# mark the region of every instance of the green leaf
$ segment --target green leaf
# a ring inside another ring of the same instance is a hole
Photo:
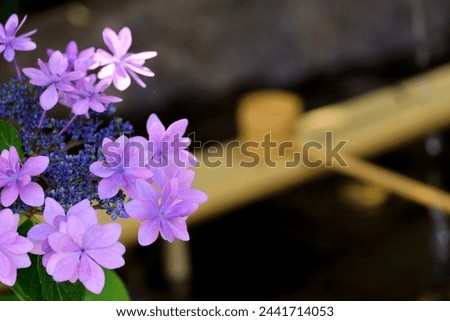
[[[9,149],[13,145],[17,150],[19,154],[20,158],[23,158],[23,150],[22,143],[18,136],[18,131],[9,123],[3,120],[0,120],[0,152],[5,149]]]
[[[130,297],[125,285],[122,280],[115,271],[104,269],[106,279],[105,280],[105,286],[102,292],[97,295],[87,290],[86,291],[86,295],[84,299],[86,301],[129,301]]]
[[[54,281],[52,277],[47,274],[41,262],[41,256],[29,255],[33,265],[26,269],[19,269],[16,284],[11,288],[20,300],[27,300],[40,301],[44,300],[53,301],[82,301],[85,295],[85,288],[78,280],[76,283],[64,282],[59,283]]]
[[[28,218],[24,215],[20,217],[24,220],[19,224],[18,231],[19,235],[26,237],[28,232],[35,224],[32,219]]]
[[[0,301],[20,301],[18,297],[13,293],[9,293],[1,295],[0,296]]]

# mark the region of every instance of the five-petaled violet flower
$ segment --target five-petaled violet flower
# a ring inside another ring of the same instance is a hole
[[[48,239],[49,235],[59,230],[61,222],[66,222],[67,218],[73,215],[77,215],[85,221],[93,220],[96,216],[95,211],[90,204],[89,200],[86,199],[74,205],[68,210],[66,215],[62,206],[52,198],[48,197],[45,200],[45,207],[43,213],[44,223],[41,223],[34,226],[28,231],[27,237],[34,243],[34,247],[30,252],[37,255],[43,255],[43,264],[45,267],[49,258],[54,252],[48,243]]]
[[[21,168],[20,163],[20,159],[15,147],[11,146],[9,150],[3,150],[0,156],[0,187],[3,187],[0,199],[3,206],[8,207],[14,203],[18,197],[26,204],[32,206],[41,206],[44,202],[44,192],[41,186],[38,183],[30,181],[32,176],[37,176],[43,173],[49,164],[49,158],[45,156],[37,156],[28,158]]]
[[[121,233],[121,225],[117,223],[110,223],[102,225],[98,224],[97,214],[88,201],[85,200],[71,207],[65,219],[63,209],[54,202],[46,202],[46,206],[50,206],[50,210],[46,212],[46,221],[48,226],[43,225],[39,228],[30,229],[29,236],[41,243],[41,249],[35,247],[34,251],[43,251],[47,250],[48,256],[45,263],[47,273],[53,277],[55,281],[60,282],[68,281],[73,282],[80,280],[87,289],[96,294],[101,293],[105,283],[105,275],[102,267],[109,269],[115,269],[121,267],[125,264],[123,257],[126,248],[118,241]]]
[[[179,188],[179,183],[178,178],[174,177],[167,182],[161,192],[156,191],[149,182],[139,179],[136,184],[138,193],[137,198],[132,200],[125,204],[125,209],[128,215],[133,218],[142,221],[138,233],[138,240],[139,244],[145,246],[154,242],[157,238],[160,233],[162,238],[172,243],[175,238],[186,241],[189,240],[189,235],[187,230],[186,219],[198,208],[198,204],[207,199],[200,197],[197,202],[191,201],[185,201],[178,198]]]
[[[149,135],[149,149],[153,159],[149,161],[151,165],[168,165],[168,160],[183,168],[197,165],[198,163],[194,155],[190,153],[187,149],[191,142],[189,138],[183,136],[185,133],[188,123],[187,119],[182,119],[173,123],[166,129],[156,114],[151,114],[148,119],[146,125],[147,131]]]
[[[103,92],[110,86],[111,80],[109,79],[104,79],[95,84],[97,79],[95,75],[90,75],[77,81],[77,85],[74,94],[74,102],[72,106],[72,112],[76,115],[82,115],[87,113],[91,109],[99,113],[103,113],[106,109],[105,105],[121,102],[123,100],[120,98],[115,96],[107,95]]]
[[[17,232],[20,218],[20,214],[15,214],[9,209],[4,209],[0,211],[0,282],[6,285],[11,286],[15,284],[17,275],[17,269],[26,268],[32,264],[27,254],[33,247],[33,243],[24,237],[20,236]]]
[[[134,137],[128,138],[123,135],[114,141],[107,138],[104,139],[102,145],[102,152],[105,158],[105,161],[96,161],[90,165],[90,171],[95,175],[101,178],[98,187],[98,194],[100,199],[105,199],[113,197],[118,193],[120,188],[124,188],[125,192],[131,197],[135,197],[136,193],[136,183],[137,179],[149,179],[152,175],[152,171],[145,166],[146,142],[143,137]]]
[[[153,77],[154,73],[148,68],[144,66],[146,60],[154,57],[158,54],[154,51],[148,51],[135,54],[128,52],[132,42],[132,37],[130,29],[127,27],[123,27],[117,35],[111,28],[105,28],[103,32],[103,39],[106,45],[112,54],[102,49],[97,49],[95,60],[103,67],[98,74],[99,79],[112,78],[114,86],[121,91],[127,89],[131,83],[130,75],[141,87],[146,88],[145,83],[141,80],[137,74],[149,77]]]
[[[79,52],[77,43],[74,41],[70,41],[66,47],[66,51],[64,55],[68,60],[68,71],[80,71],[87,72],[87,70],[91,70],[98,67],[98,63],[94,61],[95,48],[91,47],[80,51]],[[47,53],[49,57],[53,54],[54,50],[48,48]]]
[[[37,86],[43,86],[47,87],[40,97],[40,103],[42,108],[46,111],[54,107],[58,102],[60,95],[63,95],[74,90],[73,84],[70,82],[72,81],[80,79],[85,76],[85,73],[81,71],[68,71],[68,65],[69,67],[68,59],[59,51],[54,51],[50,56],[48,64],[43,62],[41,59],[38,59],[38,64],[41,69],[31,68],[24,68],[23,71],[30,79],[30,83]]]
[[[6,61],[11,62],[15,59],[15,51],[30,51],[36,49],[36,44],[28,37],[36,32],[36,29],[19,36],[16,36],[16,34],[26,20],[26,15],[20,23],[16,14],[12,14],[4,26],[0,22],[0,53],[3,52],[3,55]]]

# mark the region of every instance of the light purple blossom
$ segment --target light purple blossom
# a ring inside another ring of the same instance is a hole
[[[9,209],[4,209],[0,211],[0,282],[8,286],[12,286],[15,284],[17,276],[17,269],[26,268],[32,264],[27,254],[33,247],[33,243],[24,237],[20,236],[17,232],[20,216],[19,214],[15,214]]]
[[[40,97],[40,103],[42,108],[46,111],[54,107],[58,102],[60,94],[64,94],[68,92],[72,92],[74,89],[72,81],[80,79],[85,76],[85,73],[81,71],[68,71],[68,59],[59,51],[54,51],[50,56],[48,64],[43,62],[41,59],[38,59],[38,64],[41,69],[31,68],[24,68],[23,71],[30,79],[30,83],[34,85],[47,87]]]
[[[146,126],[149,137],[149,146],[152,157],[150,164],[157,165],[154,163],[162,163],[166,164],[170,161],[174,162],[179,167],[191,167],[198,164],[198,162],[193,154],[188,151],[187,149],[191,142],[189,138],[183,136],[185,133],[188,123],[187,119],[182,119],[173,123],[166,129],[156,114],[151,114],[148,119]]]
[[[44,192],[41,186],[37,183],[31,181],[31,177],[39,175],[45,171],[49,163],[49,158],[45,156],[41,156],[31,157],[27,159],[21,169],[19,156],[14,146],[11,146],[9,150],[3,150],[0,156],[0,187],[3,187],[0,199],[3,206],[8,207],[14,203],[18,197],[26,204],[32,206],[41,206],[44,202]]]
[[[187,230],[186,219],[198,208],[198,204],[204,201],[203,197],[196,202],[182,200],[178,198],[180,189],[180,183],[178,178],[174,177],[167,182],[161,192],[156,191],[149,182],[139,179],[136,184],[138,193],[137,198],[132,200],[125,204],[125,209],[128,215],[133,218],[142,221],[138,233],[138,240],[139,244],[145,246],[153,243],[157,238],[160,233],[162,238],[172,243],[175,238],[186,241],[190,238]]]
[[[144,66],[146,60],[154,57],[158,54],[154,51],[148,51],[135,54],[128,52],[132,42],[132,37],[130,29],[127,27],[123,27],[117,35],[111,28],[105,28],[103,32],[103,40],[111,53],[99,48],[96,53],[95,58],[103,68],[99,71],[98,75],[99,79],[112,78],[114,86],[119,90],[122,91],[129,87],[131,83],[130,75],[141,87],[146,88],[145,83],[141,80],[137,74],[149,77],[153,77],[154,73],[148,68]]]
[[[63,55],[68,59],[68,71],[79,71],[86,72],[90,70],[94,69],[98,67],[98,62],[94,61],[95,49],[96,48],[92,47],[79,51],[77,43],[74,41],[70,41],[66,47],[66,51]],[[53,54],[54,50],[48,48],[47,53],[49,57]]]
[[[76,89],[74,94],[76,95],[75,101],[72,107],[72,112],[76,115],[82,115],[87,113],[91,109],[99,113],[103,113],[106,109],[105,105],[121,102],[122,100],[121,98],[114,96],[107,95],[103,92],[110,86],[111,80],[109,79],[104,79],[95,84],[97,79],[95,75],[90,75],[81,79],[76,82]]]
[[[122,135],[114,141],[106,137],[102,143],[102,152],[105,157],[105,161],[96,161],[90,165],[90,171],[95,175],[101,178],[98,187],[98,194],[100,199],[110,198],[116,195],[120,188],[124,188],[125,192],[131,197],[136,196],[136,180],[140,178],[143,179],[149,179],[152,175],[152,171],[145,166],[146,144],[146,140],[142,137],[134,137],[128,138]]]
[[[195,177],[195,173],[193,170],[179,167],[174,165],[174,164],[170,162],[168,166],[151,168],[153,175],[151,181],[157,186],[159,190],[162,190],[169,180],[175,177],[178,181],[178,187],[177,198],[180,200],[199,204],[204,203],[207,199],[207,195],[202,191],[198,189],[192,187]]]
[[[30,51],[36,49],[36,44],[28,37],[36,32],[36,29],[19,36],[16,36],[17,32],[22,26],[26,20],[26,15],[20,23],[16,14],[12,14],[9,18],[4,26],[0,23],[0,53],[3,52],[3,55],[6,61],[11,62],[15,59],[15,51]]]
[[[60,282],[68,281],[73,282],[80,280],[87,289],[94,293],[99,294],[103,289],[105,282],[105,276],[102,268],[115,269],[121,267],[125,264],[123,257],[126,248],[118,241],[121,233],[121,224],[111,223],[103,225],[98,225],[97,213],[90,205],[86,206],[88,201],[84,200],[73,207],[69,211],[65,219],[63,217],[64,213],[61,208],[52,202],[46,202],[51,208],[46,214],[46,223],[40,227],[30,231],[29,236],[40,244],[41,248],[35,246],[34,251],[43,251],[48,250],[45,265],[47,273],[53,277],[55,281]]]
[[[28,238],[33,242],[34,246],[30,253],[38,255],[43,255],[43,265],[46,266],[49,258],[54,252],[48,242],[49,235],[59,230],[61,222],[66,222],[67,218],[73,215],[77,215],[90,224],[97,224],[95,211],[90,204],[89,200],[86,199],[74,205],[68,210],[66,215],[62,206],[52,198],[48,197],[45,200],[45,205],[43,213],[44,223],[37,224],[30,229],[27,235]]]

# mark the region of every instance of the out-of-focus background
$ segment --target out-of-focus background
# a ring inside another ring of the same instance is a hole
[[[156,73],[156,77],[148,80],[146,89],[133,85],[121,95],[125,101],[118,106],[118,114],[130,120],[135,126],[138,133],[145,134],[145,122],[149,113],[156,112],[165,124],[180,118],[189,118],[188,132],[195,132],[195,138],[203,143],[210,140],[225,141],[237,136],[235,114],[240,97],[249,91],[268,88],[287,89],[303,97],[306,111],[351,98],[400,81],[450,61],[450,2],[446,0],[380,0],[368,1],[346,0],[132,0],[43,1],[19,1],[18,13],[29,16],[23,31],[38,28],[33,38],[38,45],[36,52],[19,54],[18,59],[22,66],[35,66],[37,57],[44,57],[46,48],[64,50],[69,40],[76,40],[80,48],[93,46],[105,48],[100,34],[106,25],[118,31],[122,26],[129,26],[133,33],[132,52],[155,50],[159,55],[145,64]],[[175,279],[165,266],[167,247],[161,240],[148,247],[130,247],[126,253],[127,267],[120,270],[134,300],[158,300],[183,299],[206,300],[443,300],[450,297],[449,243],[450,233],[445,215],[406,200],[377,187],[335,174],[331,174],[294,187],[191,227],[188,254],[189,268],[183,278]],[[425,137],[420,137],[391,151],[375,156],[371,161],[421,181],[436,184],[449,191],[450,155],[448,146],[450,131],[444,129]],[[11,66],[1,63],[0,80],[5,80],[14,72]],[[15,6],[16,1],[2,1],[3,8]],[[431,151],[425,146],[440,146]]]

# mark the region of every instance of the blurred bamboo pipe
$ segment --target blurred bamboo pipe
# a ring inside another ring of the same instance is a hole
[[[450,194],[437,188],[407,177],[395,172],[373,164],[364,160],[345,154],[340,154],[348,166],[333,166],[331,169],[335,171],[355,178],[366,182],[374,184],[396,194],[419,204],[429,207],[437,208],[443,211],[450,216]]]
[[[241,139],[246,139],[254,133],[259,137],[264,133],[259,124],[260,118],[267,131],[272,131],[279,141],[293,140],[296,146],[302,146],[303,142],[313,141],[325,145],[325,132],[332,132],[334,141],[348,140],[343,152],[353,164],[346,169],[331,168],[333,170],[347,170],[346,174],[366,180],[374,180],[380,183],[387,184],[390,190],[411,199],[418,191],[420,201],[430,206],[428,199],[437,206],[445,207],[447,202],[448,194],[435,189],[431,189],[405,177],[398,179],[398,174],[381,169],[381,175],[369,177],[371,172],[378,172],[369,163],[358,159],[358,157],[369,157],[390,150],[432,131],[448,126],[450,122],[450,65],[445,65],[392,86],[373,91],[343,102],[301,113],[302,107],[301,100],[292,93],[278,90],[253,93],[253,98],[243,98],[237,113]],[[209,198],[188,220],[189,224],[201,223],[233,209],[243,206],[311,179],[327,172],[328,168],[322,167],[312,169],[305,166],[290,167],[282,166],[283,158],[276,159],[279,166],[271,167],[261,164],[250,168],[241,166],[243,156],[236,150],[236,146],[226,142],[219,147],[214,160],[222,163],[218,166],[206,166],[212,159],[204,150],[196,155],[200,161],[194,186],[205,191]],[[138,222],[128,219],[122,221],[124,230],[122,240],[126,243],[136,243]],[[258,106],[245,126],[242,116],[242,110],[251,107],[243,107],[248,103]],[[280,119],[284,119],[286,123],[280,126]],[[272,128],[266,128],[272,124],[279,124]],[[269,117],[263,110],[270,110]],[[361,166],[369,171],[360,171]],[[392,184],[391,177],[397,177]],[[430,190],[436,192],[430,196]],[[253,128],[244,128],[248,125]]]

